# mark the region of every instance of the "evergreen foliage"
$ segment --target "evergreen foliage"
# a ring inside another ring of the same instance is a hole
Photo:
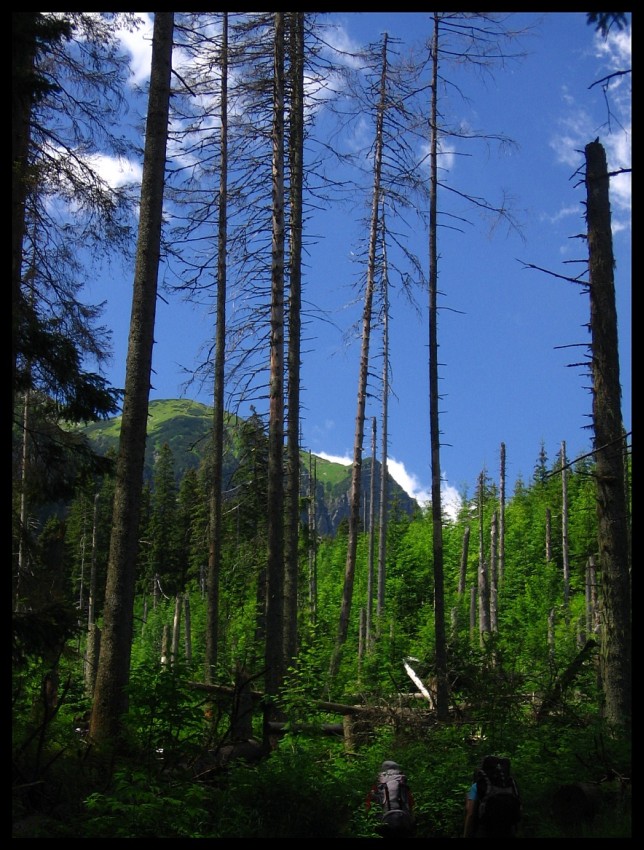
[[[25,221],[35,223],[18,259],[37,268],[30,288],[14,293],[14,393],[20,390],[12,448],[14,462],[12,703],[13,837],[104,838],[373,838],[376,826],[362,802],[383,758],[401,762],[414,790],[418,838],[460,838],[465,794],[474,769],[490,751],[509,756],[525,802],[520,837],[630,837],[630,730],[612,728],[603,718],[604,699],[598,674],[597,581],[592,565],[598,549],[596,466],[592,455],[571,466],[564,507],[560,471],[541,448],[530,483],[518,482],[505,507],[504,570],[498,577],[495,624],[482,632],[476,599],[480,569],[492,559],[491,535],[499,505],[499,489],[484,473],[475,499],[464,498],[459,517],[436,525],[430,509],[407,512],[394,496],[387,522],[386,605],[374,624],[371,642],[364,641],[362,617],[367,601],[368,532],[358,526],[352,607],[340,665],[331,683],[328,673],[342,591],[349,528],[344,521],[332,537],[301,530],[297,656],[275,698],[285,725],[274,730],[275,748],[257,750],[267,679],[266,642],[269,441],[265,424],[256,412],[247,422],[229,415],[225,451],[217,663],[210,690],[202,684],[208,623],[205,571],[209,561],[208,496],[212,470],[201,407],[185,400],[150,404],[145,479],[139,521],[125,565],[135,588],[133,637],[112,617],[112,635],[124,636],[132,660],[122,681],[106,677],[106,699],[128,692],[123,745],[117,752],[89,742],[87,723],[92,705],[89,626],[105,627],[111,596],[106,584],[114,496],[113,457],[106,449],[118,442],[119,422],[106,423],[96,456],[88,439],[99,427],[73,427],[115,413],[121,393],[81,366],[89,354],[98,361],[110,334],[95,325],[101,307],[82,307],[72,233],[101,255],[101,243],[128,248],[127,193],[110,193],[85,169],[75,173],[71,157],[59,157],[60,169],[44,170],[51,114],[66,114],[63,150],[78,144],[74,104],[58,109],[64,80],[108,95],[106,119],[117,102],[124,57],[115,55],[108,20],[90,13],[70,13],[56,25],[55,13],[14,13],[14,83],[32,99],[33,156],[21,179],[31,178]],[[436,720],[437,648],[433,556],[441,532],[441,601],[448,613],[449,719]],[[564,783],[593,789],[592,812],[557,810],[555,796]],[[331,498],[343,494],[342,472],[320,459],[316,473],[320,489]],[[75,201],[84,212],[74,222],[35,215],[54,209],[49,200]],[[604,31],[621,25],[624,13],[588,13],[588,23]],[[411,658],[430,699],[421,696],[402,664]],[[36,45],[39,64],[27,68],[18,55],[25,44]],[[464,564],[466,589],[459,588],[464,530],[474,532]],[[93,110],[86,143],[110,124]],[[96,63],[90,77],[76,55],[83,43]],[[75,26],[89,36],[64,49]],[[257,172],[254,192],[265,184],[266,168]],[[253,220],[260,241],[269,231]],[[569,521],[564,545],[563,508]],[[180,430],[167,426],[179,414]],[[345,738],[336,734],[342,716]],[[250,301],[260,304],[259,286]]]
[[[311,623],[309,605],[301,599],[299,655],[287,678],[282,706],[288,722],[276,752],[258,763],[230,762],[225,767],[218,754],[231,733],[231,703],[215,701],[189,683],[202,680],[206,602],[197,576],[185,573],[191,558],[194,572],[205,557],[202,516],[190,532],[190,505],[202,504],[199,473],[192,469],[174,492],[177,539],[190,540],[189,555],[174,571],[175,588],[190,601],[193,656],[188,664],[180,640],[178,657],[161,665],[164,631],[173,628],[174,596],[137,595],[128,723],[130,755],[109,767],[83,739],[83,720],[89,704],[82,688],[82,660],[85,632],[78,633],[73,601],[79,596],[78,542],[87,531],[88,490],[80,490],[66,527],[65,551],[74,553],[72,570],[55,553],[56,525],[42,535],[42,562],[69,601],[15,616],[13,701],[14,815],[16,835],[25,828],[32,837],[374,837],[374,825],[361,805],[378,765],[386,756],[404,764],[416,797],[417,837],[460,837],[464,794],[475,766],[488,751],[508,754],[525,800],[522,837],[629,837],[630,743],[626,734],[617,735],[598,720],[601,701],[593,650],[568,687],[556,688],[580,651],[580,628],[585,622],[585,556],[593,551],[592,470],[585,461],[569,478],[571,600],[565,615],[560,555],[545,559],[544,526],[547,505],[556,518],[561,496],[553,474],[518,489],[506,505],[506,571],[499,592],[499,627],[482,642],[469,624],[469,593],[457,596],[458,575],[464,524],[473,522],[469,511],[445,526],[446,602],[452,613],[449,647],[452,720],[445,727],[430,720],[426,701],[408,698],[416,689],[401,666],[403,657],[414,656],[416,670],[431,691],[433,655],[431,570],[429,566],[431,523],[423,513],[390,525],[392,559],[387,576],[387,606],[374,645],[357,655],[359,605],[352,616],[349,643],[332,698],[386,709],[351,748],[312,731],[339,718],[319,710],[341,594],[346,537],[319,540],[317,620]],[[261,578],[255,524],[228,524],[222,586],[221,651],[216,680],[234,687],[236,669],[247,669],[253,690],[261,690],[261,608],[257,609]],[[602,805],[594,821],[565,825],[550,814],[552,795],[565,783],[591,783],[601,791]],[[361,535],[355,593],[359,601],[366,597],[367,538]],[[468,585],[476,580],[478,554],[471,550],[468,561]],[[107,535],[98,534],[97,560],[104,564]],[[539,705],[549,695],[556,694],[549,714],[539,717]],[[57,695],[49,707],[43,695],[55,678]],[[261,736],[256,712],[252,732]]]

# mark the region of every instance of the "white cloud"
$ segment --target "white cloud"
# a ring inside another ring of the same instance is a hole
[[[151,50],[153,27],[153,17],[151,13],[140,14],[141,26],[133,32],[122,28],[118,33],[123,49],[130,54],[130,62],[132,81],[133,85],[141,85],[149,78],[151,63]]]
[[[136,182],[140,184],[142,176],[142,169],[140,164],[121,157],[117,158],[100,154],[89,157],[89,163],[97,174],[112,188],[116,188]]]
[[[430,494],[428,490],[422,486],[418,478],[412,473],[408,473],[403,463],[395,460],[394,458],[388,458],[387,463],[388,471],[394,479],[410,496],[418,501],[421,506],[425,506],[430,500]]]
[[[431,500],[430,490],[421,483],[416,475],[407,471],[403,463],[392,458],[387,458],[387,464],[388,472],[409,496],[415,499],[422,508],[427,507]],[[461,498],[456,488],[444,482],[441,491],[443,511],[452,519],[456,519],[461,505]],[[353,460],[347,456],[332,455],[322,452],[315,452],[318,456],[331,462],[349,466]]]
[[[352,459],[347,456],[330,455],[324,452],[316,452],[315,454],[320,457],[333,463],[344,465],[349,465],[352,463]]]
[[[452,520],[456,520],[462,505],[461,497],[457,489],[450,485],[444,482],[441,489],[442,501],[442,506],[443,510]]]
[[[569,167],[577,168],[580,164],[580,153],[593,137],[599,137],[605,149],[609,171],[631,168],[632,144],[632,107],[631,71],[632,50],[630,26],[627,30],[611,33],[606,39],[598,33],[594,38],[595,55],[606,64],[605,74],[589,87],[588,104],[594,106],[596,114],[592,117],[588,111],[574,101],[566,87],[562,88],[562,99],[566,105],[565,113],[558,122],[560,130],[550,143],[556,154],[557,161]],[[612,176],[610,187],[614,230],[630,229],[631,191],[631,175],[626,173]],[[602,125],[597,126],[597,114],[601,117]],[[616,75],[608,80],[610,74]]]

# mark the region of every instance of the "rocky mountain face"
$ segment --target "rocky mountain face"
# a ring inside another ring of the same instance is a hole
[[[346,475],[332,488],[325,488],[324,484],[317,482],[315,503],[316,517],[316,527],[319,535],[333,537],[344,520],[348,522],[350,507],[351,467],[340,467],[346,471]],[[405,492],[392,477],[388,474],[388,498],[390,506],[390,515],[392,510],[411,516],[419,507],[417,502]],[[360,514],[363,527],[368,528],[370,509],[371,475],[372,462],[370,457],[364,460],[361,475],[361,503]],[[382,466],[376,459],[375,470],[376,478],[374,492],[374,520],[378,523],[380,508],[380,479]],[[305,472],[306,486],[308,488],[308,473]],[[336,468],[342,465],[333,464]]]
[[[177,400],[157,400],[150,402],[145,468],[145,480],[152,480],[155,457],[166,443],[172,451],[176,478],[180,480],[189,468],[198,468],[208,456],[212,426],[212,408],[197,402],[181,399]],[[345,466],[302,452],[302,494],[309,494],[311,477],[315,482],[314,502],[317,533],[322,536],[334,536],[342,522],[348,520],[351,479],[351,466]],[[82,429],[96,451],[102,454],[117,449],[120,430],[120,416],[105,421],[93,423]],[[227,444],[224,460],[224,480],[230,480],[240,462],[240,434],[246,421],[230,415],[226,421]],[[390,505],[401,513],[411,515],[418,509],[418,503],[407,494],[389,474],[388,479],[388,497]],[[361,517],[364,526],[368,525],[372,458],[364,458],[361,479]],[[375,469],[376,479],[374,489],[374,515],[377,522],[380,506],[380,484],[381,464],[376,460]],[[309,519],[303,515],[303,523]]]

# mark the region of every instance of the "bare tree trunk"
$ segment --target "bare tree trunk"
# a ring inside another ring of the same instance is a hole
[[[551,609],[548,616],[547,639],[548,653],[551,664],[554,660],[555,654],[555,610]]]
[[[548,563],[552,562],[552,531],[551,512],[549,508],[546,509],[545,524],[545,556]]]
[[[381,472],[380,487],[380,505],[378,569],[377,604],[377,615],[379,619],[383,616],[385,603],[386,573],[387,535],[389,504],[388,459],[388,410],[389,388],[389,300],[388,296],[389,288],[386,254],[386,246],[383,239],[384,266],[383,283],[383,359],[382,396]],[[383,232],[384,230],[384,211],[383,213]]]
[[[621,398],[610,206],[609,201],[609,181],[604,147],[597,141],[585,146],[590,288],[590,322],[592,341],[593,407],[594,445],[596,467],[598,536],[601,603],[600,669],[605,702],[604,713],[609,723],[623,727],[630,726],[632,689],[630,552],[623,455],[625,444],[621,412]]]
[[[346,640],[352,601],[360,517],[362,455],[368,375],[373,296],[375,285],[376,246],[379,230],[379,218],[383,145],[383,124],[386,105],[387,55],[387,33],[383,39],[380,97],[377,110],[374,161],[374,182],[373,186],[366,286],[362,320],[362,334],[353,455],[350,503],[348,545],[341,610],[335,648],[331,658],[329,681],[333,679],[338,669],[342,647]]]
[[[498,544],[498,584],[502,583],[505,571],[505,517],[506,495],[506,448],[505,443],[501,443],[500,452],[500,474],[499,505]]]
[[[89,584],[88,591],[87,639],[84,661],[84,685],[86,695],[91,698],[93,694],[100,643],[100,631],[95,622],[95,608],[97,589],[97,549],[98,513],[99,491],[94,496],[93,510],[91,556]]]
[[[209,504],[209,548],[207,574],[207,624],[205,642],[205,682],[214,682],[218,660],[219,607],[219,591],[222,557],[223,444],[224,438],[224,401],[226,333],[228,189],[228,12],[223,12],[220,72],[220,167],[218,221],[217,276],[213,414],[212,451],[212,477]]]
[[[95,741],[116,743],[121,731],[121,719],[128,709],[127,686],[129,681],[136,565],[153,346],[161,238],[163,198],[170,92],[174,14],[157,12],[154,21],[151,70],[133,296],[126,370],[125,393],[116,472],[112,530],[108,566],[103,629],[90,726],[90,738]]]
[[[21,602],[21,577],[26,576],[29,568],[27,539],[28,521],[28,506],[27,499],[29,468],[29,440],[31,407],[29,390],[24,392],[23,402],[22,440],[20,478],[20,503],[19,526],[18,559],[17,573],[15,582],[14,603],[14,611],[20,610]]]
[[[568,526],[568,515],[569,511],[568,500],[568,474],[566,458],[566,443],[562,440],[561,447],[561,457],[560,457],[562,481],[562,507],[561,511],[562,519],[562,560],[564,600],[563,598],[565,620],[567,624],[569,620],[570,578],[569,549]]]
[[[315,625],[317,618],[317,533],[316,508],[316,491],[317,487],[316,464],[316,460],[310,452],[309,454],[309,602],[311,623]]]
[[[192,660],[192,644],[191,621],[190,597],[186,594],[183,601],[184,611],[184,636],[185,658],[187,663],[190,664]]]
[[[478,496],[479,531],[478,587],[479,632],[480,636],[481,644],[483,644],[485,635],[490,633],[489,592],[489,582],[488,569],[485,557],[485,553],[483,529],[484,490],[485,478],[484,472],[481,472],[479,477]]]
[[[370,481],[369,522],[368,530],[369,536],[368,562],[367,585],[367,599],[365,609],[365,643],[368,648],[371,642],[372,626],[373,600],[374,576],[374,547],[375,541],[374,537],[375,533],[374,523],[375,519],[375,509],[374,505],[375,493],[376,463],[376,418],[372,417],[372,457]]]
[[[593,634],[597,632],[599,627],[598,604],[597,574],[595,560],[593,556],[589,556],[587,567],[588,572],[590,615],[590,622],[589,629]]]
[[[498,562],[498,515],[495,510],[492,517],[490,531],[490,629],[492,633],[498,633],[498,575],[499,571]]]
[[[169,624],[164,624],[162,631],[162,639],[160,663],[162,667],[168,668],[170,660],[170,654],[171,636]]]
[[[437,224],[438,163],[438,111],[437,96],[439,79],[438,70],[439,36],[439,13],[433,13],[434,29],[432,43],[432,68],[430,134],[430,210],[429,233],[429,395],[431,463],[431,500],[433,540],[434,607],[435,627],[435,660],[437,683],[436,698],[438,719],[446,720],[449,714],[447,674],[447,649],[445,617],[441,482],[439,405],[437,309],[438,281]]]
[[[476,585],[472,585],[470,589],[470,636],[473,640],[476,631],[477,609],[477,589]]]
[[[271,307],[270,314],[270,361],[268,459],[268,549],[266,591],[265,691],[267,696],[264,714],[264,747],[271,748],[270,722],[282,719],[276,701],[285,673],[284,644],[284,470],[283,466],[284,418],[284,259],[285,231],[284,200],[284,108],[285,86],[284,62],[285,33],[283,12],[274,12],[274,79],[273,104],[272,229]]]
[[[291,91],[289,150],[290,172],[290,228],[288,342],[287,469],[287,522],[285,565],[284,653],[287,664],[297,655],[297,644],[300,505],[300,393],[302,276],[301,272],[303,217],[302,195],[303,191],[304,107],[304,12],[290,12],[290,69]]]
[[[175,598],[175,607],[173,621],[172,639],[171,658],[171,666],[174,667],[178,659],[178,655],[180,639],[181,614],[182,610],[182,598],[179,593]]]
[[[95,610],[97,590],[97,558],[98,542],[97,538],[98,532],[98,506],[100,493],[96,492],[94,496],[93,505],[92,534],[91,550],[90,573],[88,592],[88,612],[87,616],[88,628],[95,623]]]

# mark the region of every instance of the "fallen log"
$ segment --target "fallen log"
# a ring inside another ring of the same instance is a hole
[[[299,732],[332,735],[344,736],[344,723],[328,723],[318,724],[302,723],[290,724],[282,722],[269,722],[268,726],[271,733],[279,734],[287,731],[299,733]]]
[[[317,710],[342,715],[358,714],[372,710],[365,706],[353,705],[331,702],[317,700],[312,703]],[[240,693],[240,689],[230,686],[195,682],[189,682],[188,686],[193,689],[232,698]],[[260,692],[245,688],[243,692],[253,698],[253,702],[258,702],[263,698],[264,694]]]

